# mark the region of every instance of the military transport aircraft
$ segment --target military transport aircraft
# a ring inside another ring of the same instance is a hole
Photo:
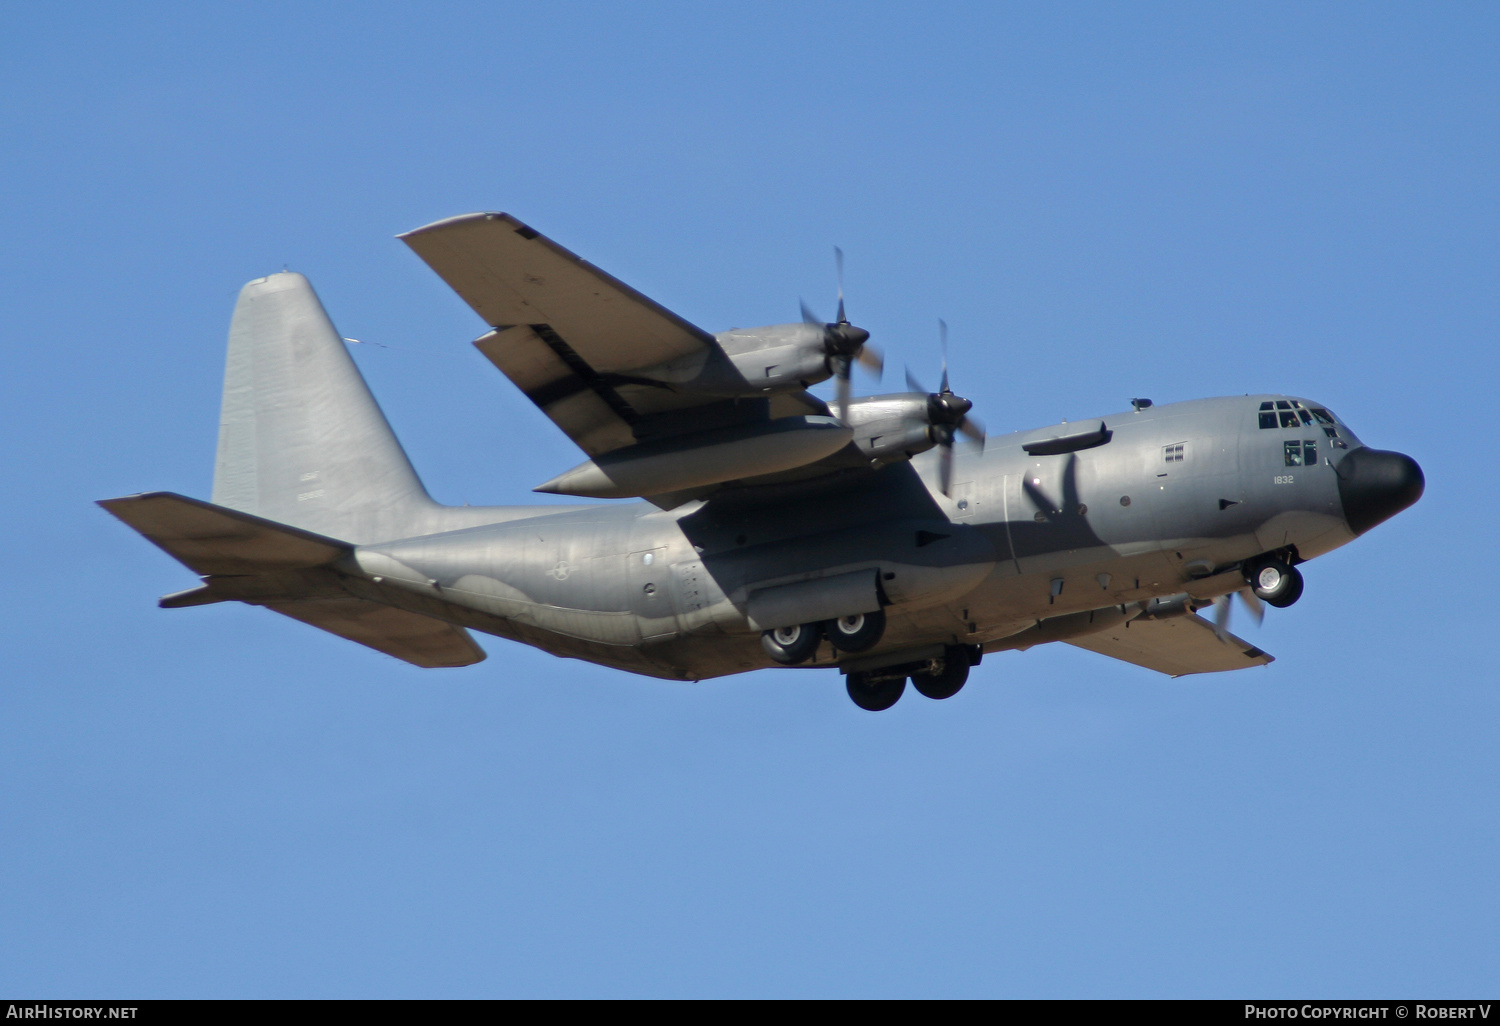
[[[880,365],[866,332],[847,321],[840,287],[838,318],[708,334],[506,214],[480,213],[443,220],[400,236],[489,326],[475,346],[585,452],[588,459],[537,487],[543,493],[646,501],[565,506],[449,507],[428,497],[306,277],[279,273],[246,284],[231,321],[212,502],[159,492],[102,501],[102,506],[202,577],[197,587],[161,598],[166,609],[237,600],[278,612],[422,667],[461,667],[484,659],[470,629],[613,667],[667,679],[696,680],[771,666],[838,668],[854,703],[871,711],[893,706],[908,682],[930,699],[954,696],[983,654],[1060,641],[1175,676],[1268,664],[1272,657],[1226,630],[1232,596],[1253,610],[1292,605],[1304,589],[1299,565],[1348,542],[1419,499],[1425,479],[1411,457],[1365,447],[1325,404],[1290,395],[1254,395],[1159,405],[1137,398],[1125,412],[988,439],[943,374],[940,390],[852,397],[851,364]],[[836,377],[832,409],[807,389]],[[960,433],[979,443],[954,451]]]

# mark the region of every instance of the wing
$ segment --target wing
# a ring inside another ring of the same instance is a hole
[[[1134,619],[1102,632],[1066,640],[1069,644],[1176,677],[1190,674],[1226,671],[1267,664],[1274,661],[1273,657],[1233,635],[1220,642],[1213,625],[1199,616],[1190,614],[1161,620]]]
[[[803,392],[736,401],[693,389],[692,382],[735,373],[714,337],[504,213],[477,213],[439,221],[399,236],[494,329],[476,341],[478,348],[591,457],[647,441],[785,416],[803,415],[822,404]]]

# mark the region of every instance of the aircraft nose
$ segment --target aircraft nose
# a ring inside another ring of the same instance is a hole
[[[1412,505],[1422,496],[1425,486],[1425,479],[1420,467],[1411,457],[1396,452],[1359,448],[1349,452],[1337,466],[1338,489],[1347,523],[1356,534],[1361,534]]]

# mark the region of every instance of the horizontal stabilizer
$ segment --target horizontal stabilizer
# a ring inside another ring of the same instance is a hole
[[[423,615],[351,596],[265,603],[266,608],[421,667],[432,668],[467,666],[485,660],[486,654],[463,628]]]
[[[332,563],[352,551],[351,545],[303,530],[173,493],[158,492],[100,501],[101,506],[205,579],[198,587],[162,598],[162,607],[176,608],[235,599],[266,608],[421,667],[471,666],[486,656],[465,630],[446,621],[347,594]]]
[[[1066,639],[1066,643],[1172,676],[1226,671],[1268,664],[1275,658],[1230,633],[1221,641],[1211,623],[1196,615],[1191,614],[1164,619],[1134,619],[1097,633]]]
[[[242,512],[168,492],[157,492],[99,501],[99,505],[200,575],[235,575],[320,566],[329,563],[352,551],[352,545]]]

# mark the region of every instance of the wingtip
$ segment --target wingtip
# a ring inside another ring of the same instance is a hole
[[[478,222],[501,220],[519,227],[525,227],[519,220],[503,212],[481,211],[446,218],[400,233],[396,237],[404,241],[421,235]]]

